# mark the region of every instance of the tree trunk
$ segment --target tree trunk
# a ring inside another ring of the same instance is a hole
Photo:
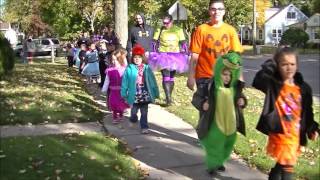
[[[122,47],[126,47],[126,45],[128,37],[128,0],[117,0],[119,1],[114,1],[114,9],[115,27],[115,31],[119,37],[120,43]]]
[[[93,34],[95,31],[94,25],[94,21],[92,19],[90,22],[90,27]]]

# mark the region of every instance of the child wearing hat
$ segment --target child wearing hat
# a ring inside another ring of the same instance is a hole
[[[156,80],[154,75],[150,67],[145,62],[145,58],[144,54],[145,54],[144,48],[141,45],[137,44],[132,48],[132,63],[128,65],[123,75],[121,89],[121,95],[127,102],[131,107],[131,115],[129,119],[131,123],[137,123],[138,119],[137,113],[139,109],[141,114],[140,120],[141,134],[149,134],[148,118],[147,120],[148,112],[148,104],[154,102],[155,99],[159,97],[159,92]]]
[[[196,130],[202,146],[205,151],[205,159],[208,171],[208,173],[212,175],[216,173],[216,171],[225,171],[224,162],[229,159],[231,152],[236,141],[237,131],[245,135],[245,124],[242,110],[246,104],[246,100],[242,92],[244,86],[244,82],[240,81],[239,78],[241,71],[241,58],[239,54],[234,52],[231,52],[219,57],[215,66],[215,74],[209,85],[209,94],[208,99],[204,99],[199,103],[192,102],[198,110],[202,110],[204,111],[198,123]]]

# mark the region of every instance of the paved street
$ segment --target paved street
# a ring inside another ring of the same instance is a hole
[[[319,68],[320,65],[319,54],[312,54],[308,55],[299,55],[299,71],[303,74],[305,81],[309,83],[313,90],[313,95],[318,98],[320,97],[320,86],[319,82],[320,76]],[[247,86],[251,86],[252,81],[256,72],[260,69],[261,64],[266,60],[273,57],[270,53],[266,55],[250,56],[243,55],[244,63],[244,77],[247,83]]]

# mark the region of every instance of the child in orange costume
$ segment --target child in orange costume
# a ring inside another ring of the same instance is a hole
[[[286,47],[279,50],[275,54],[273,60],[268,60],[262,65],[262,69],[256,74],[252,85],[266,94],[263,110],[257,126],[257,129],[268,136],[267,153],[277,161],[275,167],[271,169],[269,176],[269,180],[289,180],[293,179],[293,166],[296,164],[298,155],[299,155],[301,146],[305,146],[307,142],[307,137],[313,141],[317,138],[319,131],[318,125],[314,120],[312,105],[312,91],[309,85],[304,81],[301,73],[297,71],[297,53],[291,48]]]

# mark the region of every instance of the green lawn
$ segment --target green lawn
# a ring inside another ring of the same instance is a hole
[[[73,180],[79,179],[100,180],[112,179],[116,180],[137,179],[144,179],[139,168],[135,164],[129,156],[127,155],[129,151],[116,139],[111,137],[106,137],[100,134],[93,133],[81,135],[75,134],[59,135],[55,135],[36,137],[22,137],[2,138],[0,144],[0,180],[33,180],[37,179],[48,180],[66,179]]]
[[[93,133],[81,135],[76,134],[60,135],[52,135],[36,137],[13,137],[0,139],[0,179],[3,180],[59,179],[129,179],[144,179],[142,172],[133,162],[129,155],[130,151],[120,142],[115,138]],[[102,120],[103,114],[98,104],[93,101],[93,97],[87,92],[82,79],[75,69],[68,69],[66,60],[58,57],[53,65],[49,60],[36,60],[30,65],[17,63],[11,76],[6,76],[0,82],[0,125],[33,124],[96,121]]]
[[[75,69],[68,69],[65,58],[57,58],[56,63],[52,64],[49,60],[35,60],[33,64],[26,64],[16,63],[15,68],[11,76],[4,77],[0,82],[0,107],[1,111],[0,118],[0,125],[15,124],[26,124],[55,123],[78,122],[94,121],[101,120],[103,115],[99,108],[90,95],[86,91],[80,76],[78,74]]]
[[[245,137],[239,134],[235,147],[234,152],[248,162],[250,166],[256,167],[267,173],[274,164],[274,162],[265,154],[266,137],[255,129],[263,104],[263,100],[264,96],[262,92],[256,90],[251,88],[246,88],[245,93],[248,99],[248,105],[244,112],[246,124],[246,128],[247,136]],[[174,100],[174,104],[166,109],[180,117],[185,121],[195,127],[198,119],[198,113],[195,108],[190,104],[193,92],[186,88],[186,76],[181,75],[176,77],[175,88],[173,94]],[[301,155],[297,166],[296,167],[296,175],[301,179],[318,180],[320,176],[319,167],[320,169],[319,140],[315,141],[310,141],[305,151]],[[319,112],[320,108],[319,101],[314,107],[315,118],[319,123],[320,116]],[[164,104],[164,94],[161,86],[159,86],[160,90],[160,100],[156,101],[160,104]],[[159,84],[161,84],[161,77],[160,73],[155,73]]]

